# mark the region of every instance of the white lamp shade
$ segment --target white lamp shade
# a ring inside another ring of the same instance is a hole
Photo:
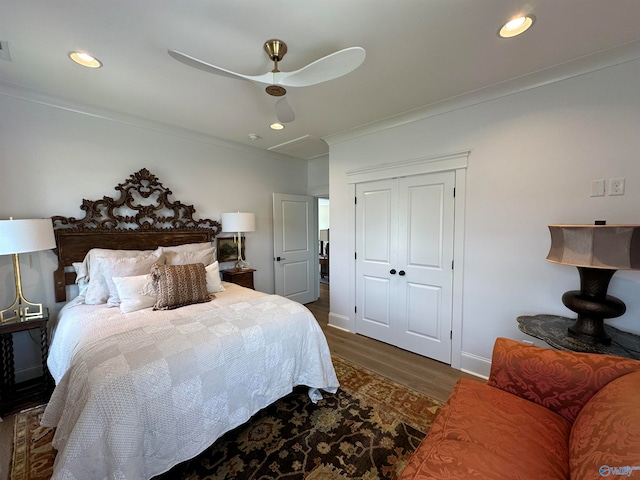
[[[329,229],[322,229],[324,230],[320,230],[319,234],[320,238],[319,239],[326,242],[329,241]]]
[[[255,213],[231,212],[233,213],[222,213],[222,230],[225,232],[251,232],[255,231]]]
[[[18,220],[0,220],[0,255],[15,254],[52,249],[56,247],[55,238],[51,219],[22,219]]]

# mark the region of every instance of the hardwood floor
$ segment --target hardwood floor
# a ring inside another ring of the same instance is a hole
[[[320,283],[320,299],[306,305],[318,321],[324,332],[332,352],[341,357],[390,379],[413,389],[424,393],[440,401],[446,401],[458,379],[464,377],[484,382],[481,378],[470,375],[452,368],[448,365],[363,336],[343,331],[328,325],[329,303],[329,288],[328,284]]]

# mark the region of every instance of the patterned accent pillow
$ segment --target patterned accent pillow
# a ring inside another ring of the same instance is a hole
[[[191,304],[207,302],[211,300],[207,287],[207,281],[205,268],[202,263],[194,263],[196,264],[178,265],[162,265],[156,264],[151,269],[151,275],[157,290],[157,299],[153,310],[165,310],[177,308]]]
[[[617,478],[630,476],[635,477],[633,469],[640,469],[640,407],[637,402],[640,391],[640,372],[634,372],[620,377],[606,385],[588,401],[577,417],[572,430],[570,442],[570,471],[572,480],[608,477]]]

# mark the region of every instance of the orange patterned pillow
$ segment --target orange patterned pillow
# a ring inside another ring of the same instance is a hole
[[[577,480],[596,479],[607,477],[617,478],[630,476],[635,477],[633,468],[640,470],[640,372],[636,372],[621,377],[611,382],[594,395],[589,402],[585,405],[575,421],[570,438],[570,467],[571,479]]]
[[[207,288],[206,273],[205,266],[201,263],[195,263],[184,265],[154,265],[151,269],[151,275],[157,290],[157,300],[154,306],[154,310],[163,310],[172,309],[196,303],[201,303],[211,301]]]

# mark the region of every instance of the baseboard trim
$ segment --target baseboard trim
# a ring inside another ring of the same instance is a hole
[[[341,330],[349,332],[353,332],[354,330],[352,322],[350,318],[346,316],[337,314],[330,312],[328,316],[328,325],[332,327],[337,328]]]
[[[466,373],[486,379],[488,379],[490,373],[491,363],[490,359],[471,354],[466,352],[461,352],[461,366],[460,370]]]

